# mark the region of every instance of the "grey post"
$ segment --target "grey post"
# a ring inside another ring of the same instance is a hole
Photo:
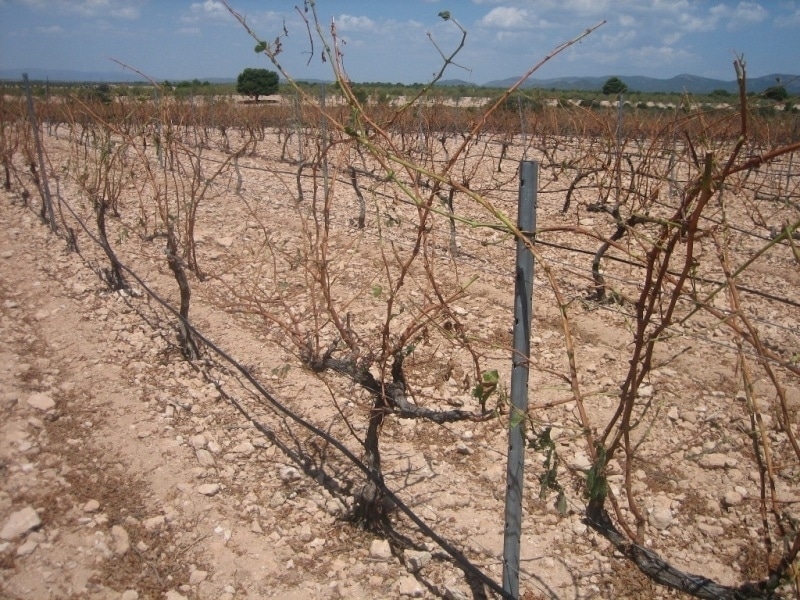
[[[532,295],[534,271],[533,254],[522,239],[518,239],[516,264],[511,388],[511,399],[504,536],[503,588],[513,598],[519,598],[519,577],[525,437],[525,417],[527,413],[528,399],[529,358],[532,314]],[[522,161],[520,169],[520,187],[518,205],[518,227],[524,236],[532,240],[536,225],[536,210],[538,179],[538,164],[534,161]]]

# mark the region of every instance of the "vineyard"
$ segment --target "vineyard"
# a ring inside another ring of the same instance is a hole
[[[329,55],[342,91],[335,97],[298,88],[268,102],[164,97],[155,84],[150,98],[36,100],[5,94],[0,105],[0,154],[3,163],[2,330],[6,343],[3,407],[0,588],[7,597],[196,598],[516,597],[501,588],[508,431],[523,426],[526,448],[519,596],[525,598],[799,598],[800,477],[800,249],[800,122],[796,113],[749,108],[744,63],[737,60],[739,107],[707,110],[687,101],[675,110],[531,103],[513,91],[483,106],[456,106],[419,95],[400,105],[361,103],[348,86],[335,50]],[[516,246],[519,241],[535,256],[528,411],[510,405]],[[522,163],[536,162],[536,231],[520,231],[516,214]],[[27,506],[37,515],[25,529],[10,528]],[[280,68],[275,48],[258,44]]]

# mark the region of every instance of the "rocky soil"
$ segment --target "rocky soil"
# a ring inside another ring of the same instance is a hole
[[[14,192],[0,195],[0,411],[0,596],[11,599],[88,598],[96,600],[294,598],[466,598],[482,596],[452,561],[398,512],[391,513],[396,536],[387,540],[344,521],[358,473],[320,440],[276,414],[240,375],[220,361],[207,358],[194,364],[183,360],[175,344],[174,320],[134,282],[132,292],[110,292],[96,273],[104,258],[80,235],[80,256],[54,237]],[[656,368],[641,395],[652,399],[654,415],[646,427],[633,487],[648,514],[645,543],[678,567],[732,585],[763,576],[758,474],[744,431],[748,424],[733,353],[687,327],[687,341],[678,355]],[[578,483],[590,465],[566,386],[553,386],[551,372],[564,366],[556,309],[543,305],[535,312],[533,385],[536,423],[549,427],[556,446],[567,507],[555,507],[555,494],[539,495],[545,453],[530,451],[528,462],[521,582],[527,598],[664,598],[678,595],[652,584],[582,522],[584,499]],[[501,571],[506,420],[500,419],[444,425],[389,419],[383,432],[387,483],[429,524],[499,582]],[[278,398],[359,450],[336,415],[363,416],[366,396],[338,381],[325,386],[301,369],[285,349],[219,308],[230,275],[257,242],[258,225],[231,216],[234,197],[215,198],[198,222],[201,258],[215,274],[206,286],[196,283],[192,321],[257,375]],[[583,382],[591,392],[587,403],[600,423],[616,406],[613,392],[625,370],[627,316],[587,305],[573,312]],[[489,360],[508,373],[509,276],[486,270],[493,258],[469,265],[481,279],[457,308],[466,323],[486,325],[502,342]],[[118,234],[119,256],[173,303],[178,295],[157,249]],[[475,405],[458,376],[438,374],[432,366],[430,384],[420,390],[420,398],[436,397],[448,407]],[[778,493],[791,507],[800,504],[796,466],[781,472]],[[773,265],[790,286],[798,283],[788,255]],[[612,460],[609,481],[617,492],[623,483],[622,466]],[[797,313],[775,317],[789,329],[798,325]],[[800,403],[800,389],[790,384],[787,389],[793,407]],[[363,256],[353,252],[348,259],[356,277]],[[540,209],[555,220],[560,202]],[[64,183],[67,198],[80,195]]]

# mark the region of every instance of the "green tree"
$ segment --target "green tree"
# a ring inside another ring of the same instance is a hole
[[[622,80],[617,77],[610,77],[604,84],[601,92],[605,95],[616,95],[627,92],[627,86]]]
[[[239,75],[237,79],[237,93],[252,97],[258,102],[258,96],[275,94],[278,90],[279,84],[279,78],[277,72],[258,68],[245,68]]]
[[[766,98],[780,102],[785,101],[789,96],[788,92],[784,86],[778,85],[779,86],[774,86],[767,89],[763,93]]]
[[[82,95],[89,100],[95,100],[104,104],[108,104],[112,103],[111,88],[108,84],[103,83],[91,86],[87,89],[86,89]],[[41,95],[44,96],[44,88],[40,88]]]

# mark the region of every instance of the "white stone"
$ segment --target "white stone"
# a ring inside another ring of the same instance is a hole
[[[188,600],[188,598],[175,590],[168,590],[165,595],[165,600]]]
[[[37,513],[33,507],[28,506],[11,514],[0,532],[0,538],[7,540],[11,540],[41,525],[41,521]]]
[[[114,525],[111,529],[111,534],[114,544],[114,553],[118,555],[124,555],[130,550],[130,542],[129,535],[126,529],[118,525]]]
[[[206,580],[208,573],[205,571],[200,570],[196,570],[191,572],[189,579],[189,585],[196,585]]]
[[[388,560],[392,558],[391,548],[387,540],[374,539],[371,544],[369,554],[371,558],[379,560]]]
[[[35,393],[28,397],[27,402],[30,406],[38,410],[45,411],[50,410],[55,407],[55,401],[48,394],[42,393]]]
[[[672,512],[668,506],[655,506],[648,516],[648,523],[655,528],[661,530],[667,529],[673,520]]]
[[[207,441],[204,435],[200,434],[192,436],[189,440],[189,444],[197,450],[201,449],[206,447]]]
[[[338,517],[346,513],[346,508],[344,504],[337,498],[331,498],[326,502],[325,507],[326,512],[330,515]]]
[[[139,600],[139,593],[135,590],[131,590],[127,590],[120,596],[120,600]]]
[[[318,549],[324,547],[326,543],[326,540],[322,538],[314,538],[312,541],[307,544],[307,546],[314,549]]]
[[[239,444],[230,450],[233,453],[248,455],[252,454],[254,452],[255,448],[252,443],[246,441]]]
[[[208,450],[204,449],[197,449],[196,452],[196,456],[198,460],[199,464],[205,467],[210,467],[216,465],[212,454]]]
[[[274,493],[270,499],[269,504],[271,508],[276,508],[284,504],[287,500],[286,495],[281,491],[279,490]]]
[[[469,600],[469,596],[457,588],[455,584],[451,583],[445,584],[445,592],[444,596],[446,600]]]
[[[420,551],[406,550],[404,554],[406,565],[410,571],[415,573],[418,572],[430,563],[432,556],[430,552],[424,551]]]
[[[724,505],[728,507],[733,507],[737,506],[742,503],[743,499],[744,499],[742,494],[735,490],[731,490],[725,493],[723,500]]]
[[[590,469],[592,465],[591,461],[585,453],[578,451],[572,461],[571,466],[575,469],[584,471]]]
[[[399,587],[398,591],[401,596],[405,596],[417,598],[422,596],[424,592],[419,582],[413,577],[407,576],[399,579]]]
[[[456,453],[464,455],[471,455],[473,452],[472,448],[466,444],[460,442],[456,444]]]
[[[208,484],[203,484],[197,487],[197,492],[203,495],[208,496],[213,496],[217,494],[220,490],[220,485],[217,483],[210,483]]]
[[[701,467],[709,469],[722,469],[726,467],[731,467],[737,465],[737,460],[730,458],[724,454],[718,453],[713,453],[711,454],[706,454],[701,456],[698,462]]]
[[[91,499],[84,505],[83,510],[84,512],[91,513],[96,512],[100,507],[99,501],[95,499]]]
[[[143,521],[143,526],[149,531],[157,529],[165,525],[166,520],[164,515],[159,515],[150,518]]]
[[[289,466],[285,466],[280,471],[280,479],[287,482],[296,480],[300,478],[301,476],[299,472],[296,468]]]
[[[724,534],[724,528],[720,526],[706,523],[698,523],[697,528],[709,537],[714,538],[718,538]]]
[[[20,557],[26,556],[34,552],[34,551],[38,545],[38,543],[30,539],[29,538],[26,542],[19,546],[16,551],[16,555]]]

